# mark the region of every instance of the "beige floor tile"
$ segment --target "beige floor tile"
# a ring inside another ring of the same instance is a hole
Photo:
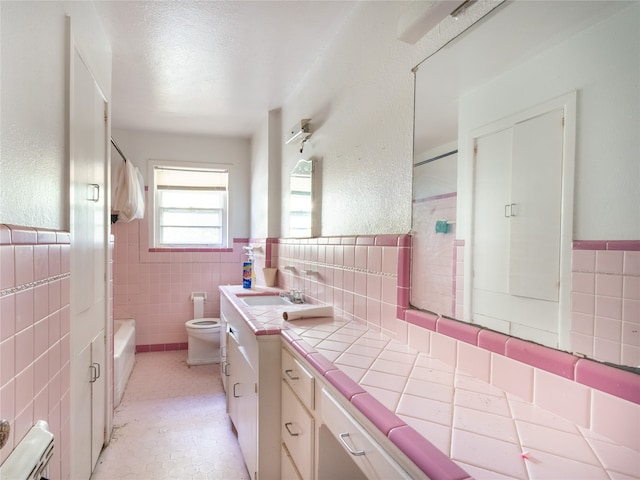
[[[248,480],[249,476],[243,462],[237,440],[232,432],[226,410],[218,364],[187,367],[185,351],[141,353],[136,356],[136,363],[122,400],[114,415],[114,430],[111,441],[101,454],[91,480],[118,480],[122,479],[143,480],[173,479],[184,480]]]

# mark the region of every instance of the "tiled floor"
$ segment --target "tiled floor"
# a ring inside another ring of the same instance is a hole
[[[249,476],[244,465],[237,441],[231,430],[225,407],[225,398],[217,364],[188,367],[185,362],[186,351],[138,353],[135,366],[121,403],[116,410],[114,420],[114,432],[111,442],[101,455],[91,480],[118,480],[122,479],[139,480],[175,479],[184,480],[248,480]]]

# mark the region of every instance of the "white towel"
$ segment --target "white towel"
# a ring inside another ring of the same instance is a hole
[[[333,317],[333,310],[332,306],[311,306],[309,307],[289,308],[283,312],[283,319],[288,321],[293,320],[306,318],[321,317]]]
[[[125,162],[117,172],[115,191],[112,203],[112,211],[118,214],[118,221],[129,222],[134,219],[140,219],[144,217],[144,212],[145,208],[144,201],[144,181],[141,172],[130,162]]]

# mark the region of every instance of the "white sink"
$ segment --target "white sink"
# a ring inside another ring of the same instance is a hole
[[[244,296],[239,298],[247,305],[250,306],[273,305],[292,305],[292,302],[286,298],[274,295],[257,295],[253,296]]]

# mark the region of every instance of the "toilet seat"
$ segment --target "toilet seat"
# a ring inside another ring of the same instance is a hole
[[[193,319],[186,322],[185,324],[187,328],[200,329],[209,329],[213,327],[219,326],[219,320],[212,318],[202,318],[200,319]]]

